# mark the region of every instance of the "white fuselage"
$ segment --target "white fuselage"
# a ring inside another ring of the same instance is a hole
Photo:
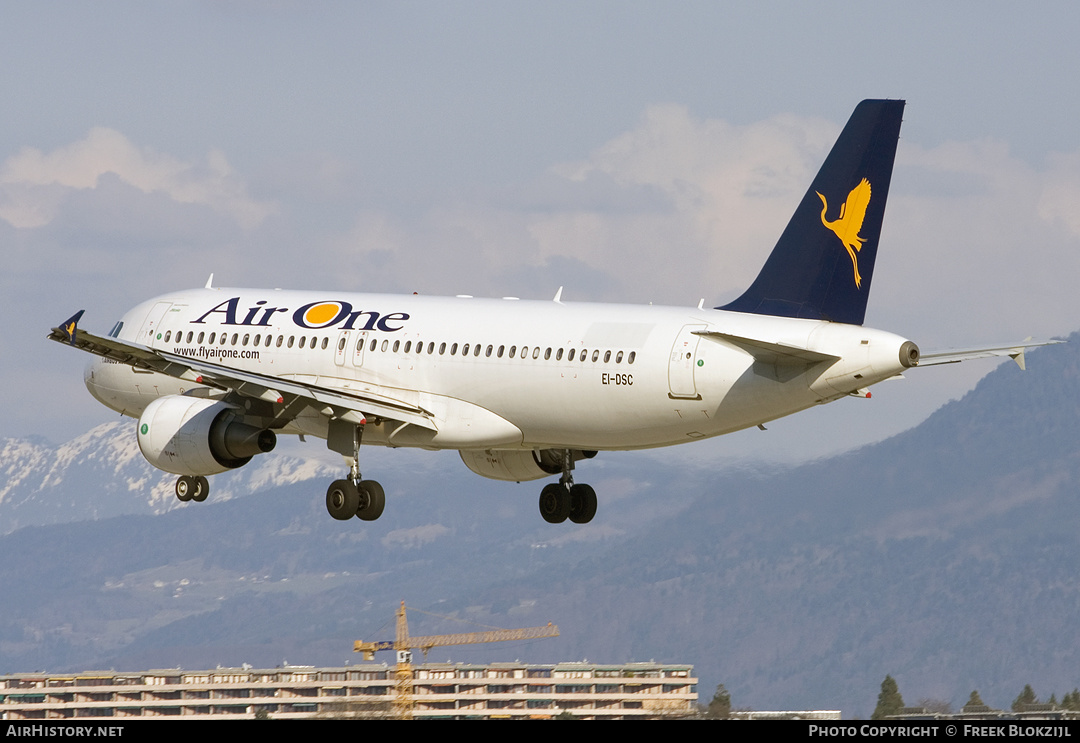
[[[117,338],[170,353],[283,380],[380,397],[430,412],[435,430],[375,417],[366,426],[363,443],[447,449],[546,449],[616,450],[666,446],[746,428],[849,394],[902,372],[900,336],[859,326],[705,309],[486,299],[215,288],[176,292],[143,303],[124,316]],[[136,416],[156,397],[187,392],[196,384],[106,360],[96,360],[86,372],[87,386],[99,401],[127,415]],[[715,333],[756,339],[788,348],[840,358],[801,366],[760,360]],[[327,416],[310,407],[280,431],[327,437]]]

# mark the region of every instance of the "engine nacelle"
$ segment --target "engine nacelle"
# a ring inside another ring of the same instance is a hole
[[[463,450],[459,451],[462,460],[471,471],[486,478],[518,482],[539,479],[562,473],[562,461],[565,450],[553,449],[543,450]],[[595,457],[597,451],[571,450],[571,457],[573,461]]]
[[[203,398],[172,395],[156,399],[146,407],[138,422],[138,442],[142,453],[149,463],[161,470],[180,475],[211,475],[244,465],[256,454],[272,451],[276,444],[276,436],[273,431],[245,424],[236,409],[222,402]]]

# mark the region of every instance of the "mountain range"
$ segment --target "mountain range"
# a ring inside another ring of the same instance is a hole
[[[556,622],[563,633],[556,640],[433,651],[431,660],[482,661],[501,659],[690,662],[696,666],[703,703],[724,682],[736,707],[842,709],[845,716],[870,715],[884,675],[893,675],[908,703],[927,697],[962,705],[973,688],[992,706],[1006,707],[1028,682],[1044,698],[1080,687],[1080,555],[1077,493],[1080,482],[1080,335],[1028,355],[1028,372],[1004,363],[962,399],[947,404],[919,426],[890,439],[837,456],[787,468],[689,466],[667,462],[661,454],[603,454],[587,464],[601,507],[591,525],[548,525],[536,513],[537,483],[511,484],[477,479],[453,454],[378,450],[366,456],[388,490],[387,512],[377,522],[334,522],[322,506],[326,484],[344,471],[320,459],[270,454],[233,473],[215,477],[209,502],[179,504],[172,495],[173,478],[154,471],[139,457],[131,422],[112,422],[58,448],[33,439],[0,441],[0,672],[298,664],[337,665],[349,662],[353,639],[390,639],[398,601],[433,614],[410,613],[413,633],[469,631],[458,620],[506,627]]]

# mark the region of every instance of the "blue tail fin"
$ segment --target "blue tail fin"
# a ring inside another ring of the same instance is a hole
[[[863,324],[905,101],[899,100],[865,100],[858,105],[753,284],[738,300],[717,309],[768,315],[818,319],[857,325]]]

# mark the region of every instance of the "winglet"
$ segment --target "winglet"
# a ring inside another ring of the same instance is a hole
[[[76,346],[77,325],[79,321],[84,313],[84,310],[80,310],[67,320],[62,323],[57,329],[63,332],[66,336],[66,341],[69,345]]]
[[[1019,367],[1022,371],[1026,371],[1024,348],[1018,348],[1013,350],[1009,355]]]
[[[212,272],[209,276],[204,288],[209,289],[213,289],[212,283],[213,281],[214,275]]]
[[[563,289],[563,286],[560,286],[555,295],[553,299],[554,303],[561,303],[561,297]]]

